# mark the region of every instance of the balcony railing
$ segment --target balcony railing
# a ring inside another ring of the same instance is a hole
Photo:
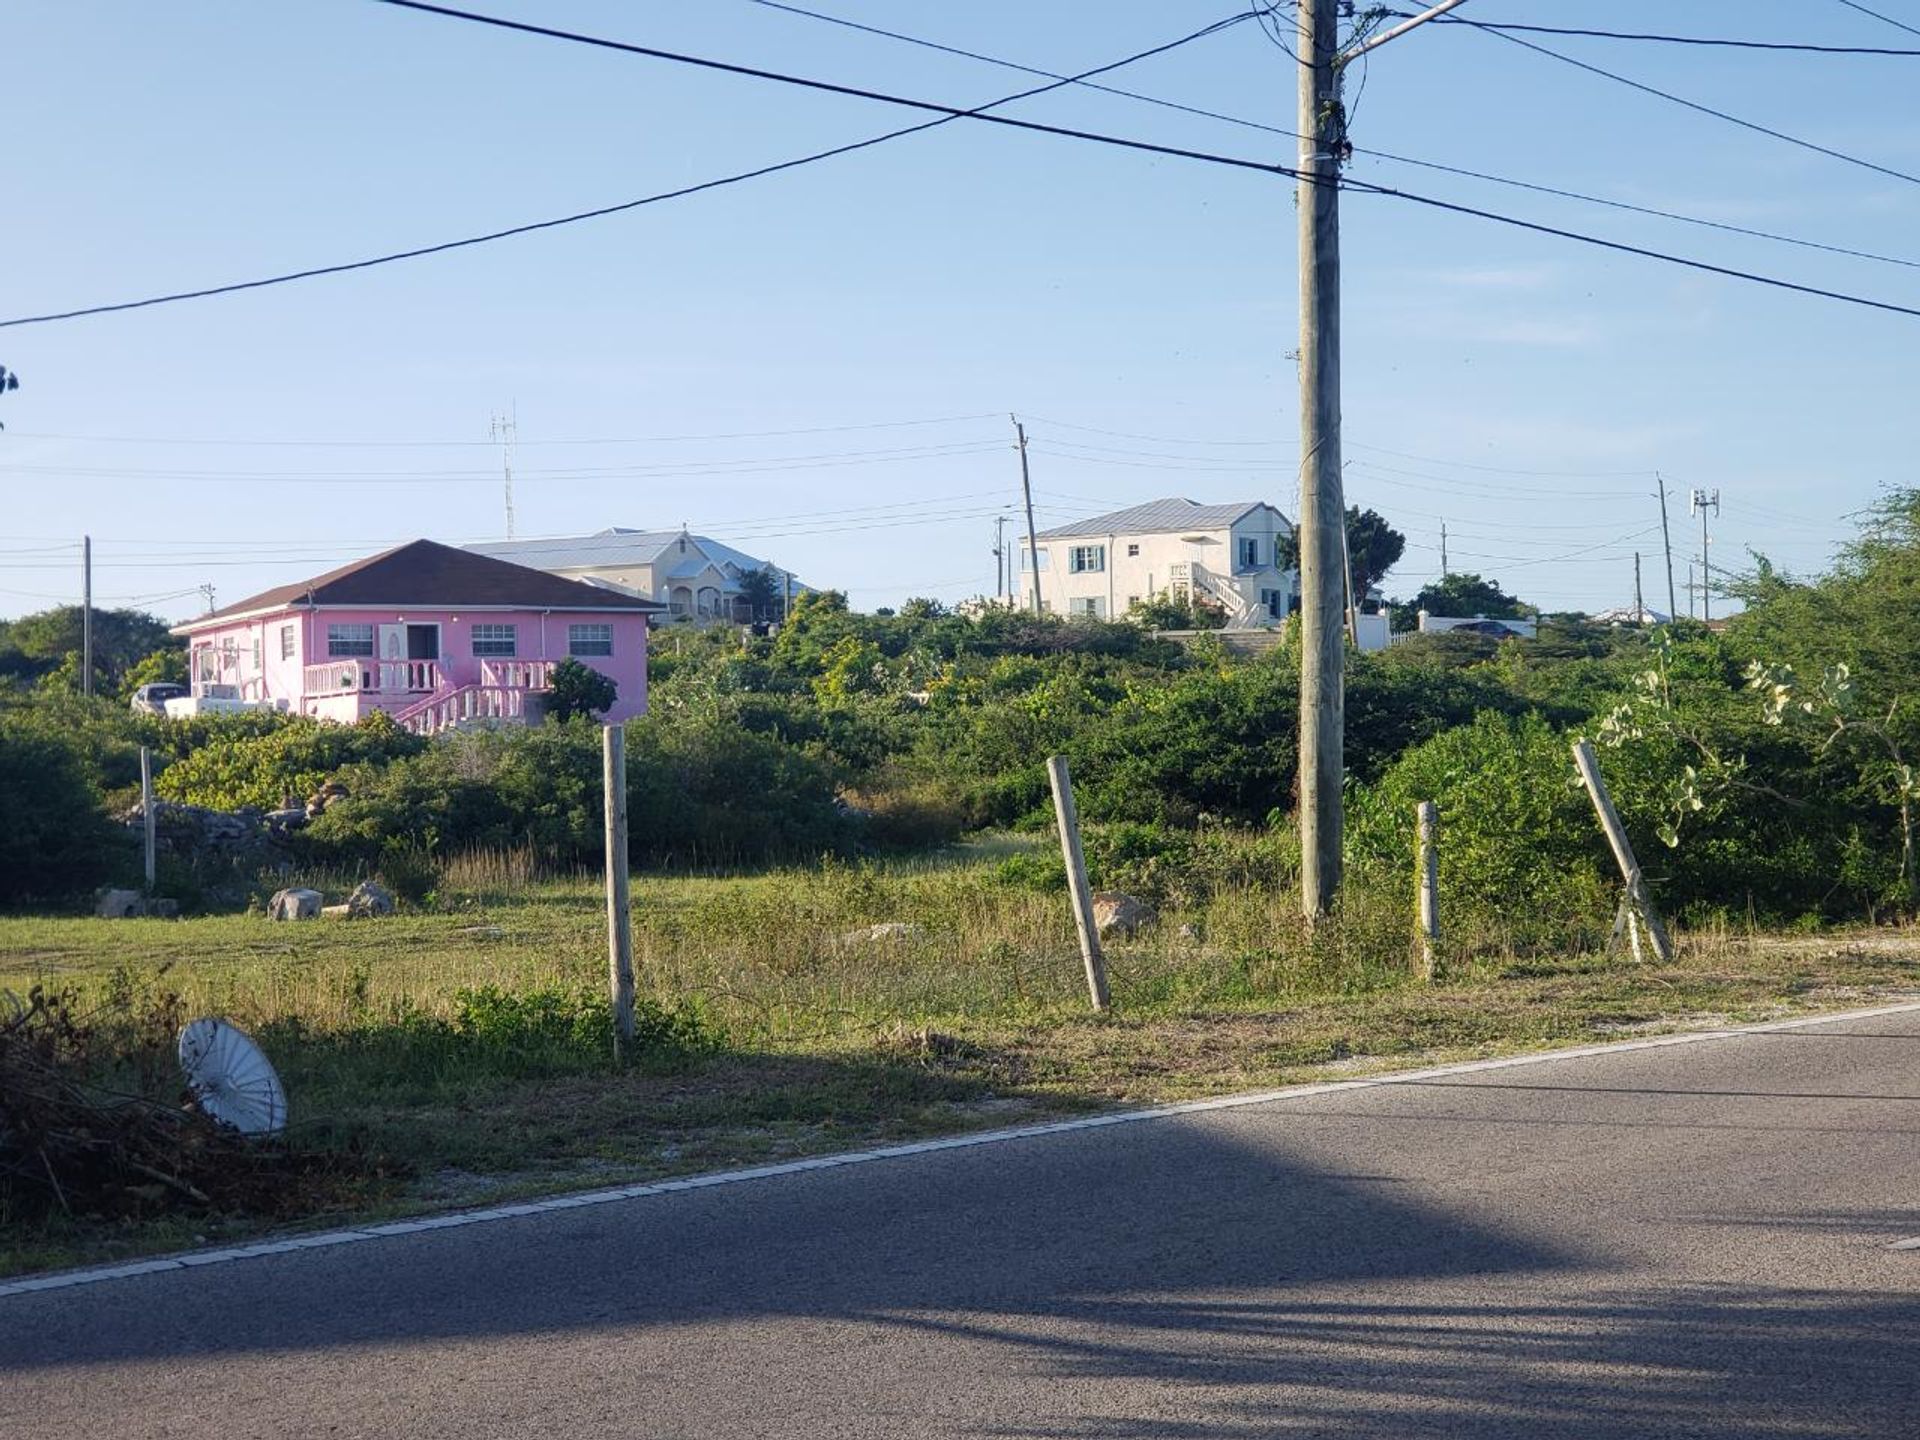
[[[481,686],[523,690],[541,690],[549,687],[553,662],[541,660],[483,659],[478,663]]]
[[[359,691],[387,694],[430,694],[442,687],[439,662],[427,660],[382,661],[369,658],[336,660],[302,667],[305,691],[311,695],[327,695]]]

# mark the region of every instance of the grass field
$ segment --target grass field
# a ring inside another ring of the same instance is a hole
[[[633,1068],[615,1069],[597,1006],[605,989],[605,911],[594,879],[534,881],[512,857],[482,857],[449,865],[429,908],[379,921],[272,924],[256,914],[175,922],[0,918],[0,988],[71,988],[82,1008],[161,1009],[174,994],[187,1013],[226,1014],[258,1034],[286,1080],[298,1135],[382,1160],[346,1193],[315,1202],[309,1220],[414,1210],[1026,1120],[1107,1105],[1147,1102],[1810,1010],[1920,993],[1920,940],[1901,932],[1791,938],[1714,933],[1686,935],[1673,965],[1645,966],[1592,953],[1519,955],[1479,938],[1429,985],[1411,979],[1401,896],[1355,906],[1345,929],[1306,934],[1287,890],[1240,884],[1167,914],[1152,932],[1110,948],[1115,1011],[1090,1015],[1065,898],[1006,881],[1001,865],[1024,841],[978,842],[918,863],[789,870],[742,878],[634,878],[638,986],[670,1038]],[[172,1214],[112,1224],[62,1216],[6,1225],[0,1272],[234,1237],[260,1229],[259,1218]],[[910,932],[871,940],[862,931],[894,921]]]

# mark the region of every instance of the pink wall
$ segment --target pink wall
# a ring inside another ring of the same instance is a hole
[[[196,630],[188,641],[193,651],[234,640],[237,671],[221,671],[219,681],[241,684],[245,698],[267,698],[293,711],[346,720],[374,709],[403,710],[421,696],[364,691],[322,698],[305,690],[305,667],[329,663],[328,626],[353,623],[374,626],[377,651],[380,625],[438,623],[441,687],[444,691],[481,680],[481,659],[473,655],[474,624],[515,626],[515,661],[558,661],[569,657],[569,625],[603,624],[612,626],[613,655],[574,657],[616,681],[618,699],[606,718],[618,722],[646,711],[647,617],[638,613],[519,610],[409,608],[402,611],[297,607]],[[294,627],[293,656],[281,660],[281,631],[287,624]],[[255,639],[260,642],[261,667],[255,669],[253,661]],[[359,661],[368,670],[376,670],[379,655]],[[509,657],[490,657],[504,665]]]

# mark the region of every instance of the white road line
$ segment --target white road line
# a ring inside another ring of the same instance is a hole
[[[1376,1088],[1443,1077],[1692,1044],[1920,1011],[1920,1000],[1893,1005],[1742,1026],[1718,1028],[1452,1064],[1343,1081],[1315,1083],[949,1137],[663,1181],[612,1188],[490,1208],[442,1214],[35,1277],[0,1283],[0,1298],[107,1282],[165,1271],[229,1264],[256,1258],[640,1199],[685,1190],[746,1183],[837,1166],[856,1165],[1071,1132]],[[1920,1249],[1920,1236],[1889,1248]]]

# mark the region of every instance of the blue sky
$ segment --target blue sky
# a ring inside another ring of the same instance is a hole
[[[518,534],[692,524],[873,606],[991,591],[993,516],[1018,514],[1008,411],[1027,419],[1042,525],[1167,494],[1296,504],[1294,197],[1285,180],[962,122],[790,173],[569,228],[366,272],[145,311],[0,331],[0,359],[23,380],[0,404],[0,616],[78,598],[77,536],[95,535],[97,596],[184,617],[210,582],[224,603],[409,538],[486,539],[504,530],[492,414],[518,413]],[[287,3],[13,0],[0,20],[0,91],[9,98],[0,318],[99,303],[334,262],[614,202],[896,128],[916,117],[889,107],[485,29],[350,0]],[[1654,471],[1672,488],[1679,584],[1698,545],[1687,488],[1720,489],[1716,565],[1741,565],[1750,546],[1792,569],[1816,569],[1882,485],[1913,482],[1915,320],[1773,291],[1370,196],[1345,200],[1347,496],[1390,517],[1413,542],[1386,589],[1405,595],[1437,572],[1443,518],[1454,561],[1552,609],[1631,603],[1633,551],[1644,554],[1648,602],[1665,609]],[[1920,188],[1686,112],[1461,26],[1431,25],[1377,53],[1350,93],[1355,144],[1920,261]],[[1896,169],[1920,173],[1919,59],[1766,55],[1559,38],[1546,43],[1660,87]],[[474,0],[474,9],[969,106],[1038,81],[736,0]],[[1081,71],[1187,33],[1239,7],[1175,0],[818,0],[813,8],[1054,70]],[[1920,272],[1699,230],[1359,156],[1350,175],[1704,259],[1920,306]],[[1471,0],[1473,17],[1920,48],[1920,39],[1833,3]],[[1292,123],[1293,61],[1248,23],[1109,77],[1113,83],[1285,129]],[[1291,162],[1286,138],[1076,89],[1024,102],[1006,113],[1264,160]],[[1915,0],[1875,6],[1920,26]]]

